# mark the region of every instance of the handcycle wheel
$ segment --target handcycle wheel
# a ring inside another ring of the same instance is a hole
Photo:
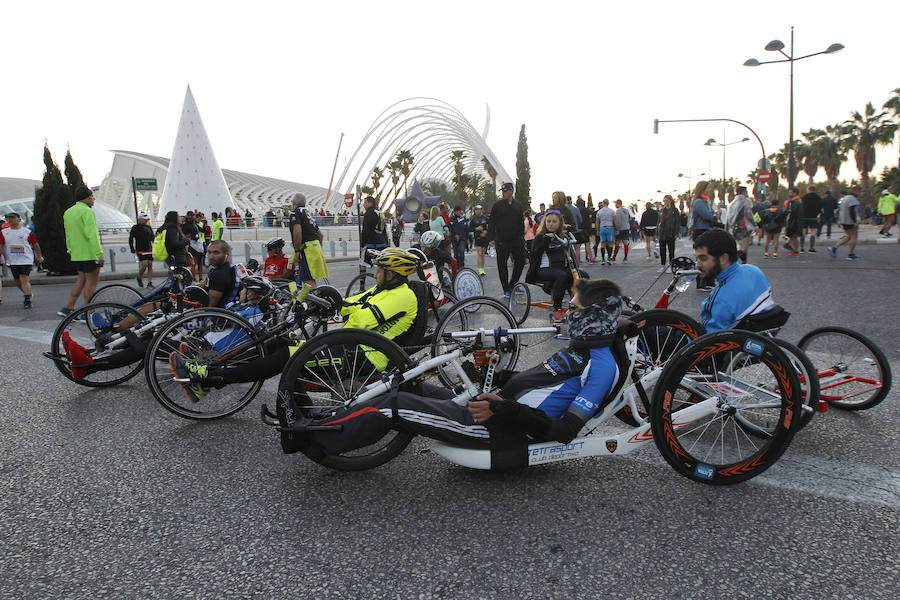
[[[143,296],[138,290],[128,285],[119,283],[112,283],[104,286],[96,290],[89,300],[90,304],[101,302],[116,303],[131,306],[135,305],[142,300]]]
[[[49,355],[56,367],[64,376],[78,384],[90,387],[108,387],[120,384],[134,377],[142,368],[142,360],[138,359],[132,363],[116,368],[96,371],[78,379],[74,377],[71,364],[65,359],[66,354],[63,342],[64,333],[68,333],[72,341],[84,347],[92,358],[104,350],[97,347],[97,339],[102,335],[115,332],[117,325],[126,317],[135,317],[140,323],[146,318],[132,307],[122,304],[107,302],[89,304],[76,310],[62,320],[53,333]],[[83,316],[84,322],[79,318]],[[112,350],[107,353],[117,352]]]
[[[438,277],[441,287],[445,290],[454,291],[453,280],[450,269],[443,266],[437,268]]]
[[[523,324],[529,315],[531,308],[531,294],[529,286],[523,282],[518,282],[510,288],[510,295],[507,301],[508,308],[514,318],[517,325]]]
[[[483,363],[488,352],[494,350],[500,354],[500,363],[495,366],[495,372],[499,375],[502,370],[514,370],[520,351],[520,340],[516,334],[501,336],[498,341],[494,336],[483,336],[480,341],[476,338],[449,338],[445,334],[457,331],[466,331],[482,329],[492,331],[497,328],[512,329],[516,327],[515,319],[504,304],[498,300],[488,297],[483,296],[468,298],[457,303],[444,315],[434,334],[431,349],[432,358],[461,347],[469,348],[476,344],[479,350],[485,351],[480,355],[462,357],[462,361],[467,367],[471,379],[476,372],[479,380],[472,379],[481,386],[487,366]],[[445,385],[451,387],[461,384],[461,380],[453,369],[439,366],[437,370],[441,382]],[[473,305],[479,306],[475,312],[470,310]]]
[[[430,298],[426,306],[428,313],[424,335],[425,344],[430,344],[433,340],[435,331],[444,317],[457,303],[458,299],[452,294],[445,290],[432,287],[429,288]],[[454,318],[455,326],[462,330],[466,328],[467,321],[467,317],[466,313],[457,313]]]
[[[673,310],[655,309],[640,312],[628,318],[640,327],[637,342],[638,353],[636,358],[634,375],[639,378],[654,370],[661,369],[674,354],[693,340],[706,333],[702,325],[689,316]],[[614,414],[619,420],[633,427],[639,426],[639,422],[631,412],[631,408],[626,406]],[[643,406],[643,411],[640,416],[644,418],[649,414],[649,407]]]
[[[351,280],[346,289],[345,297],[353,296],[361,293],[365,291],[376,284],[375,276],[374,273],[368,272],[361,272]]]
[[[325,333],[306,342],[287,362],[279,382],[278,403],[279,417],[285,419],[282,396],[292,397],[304,418],[320,419],[354,407],[354,399],[365,385],[380,380],[382,371],[403,371],[412,367],[412,361],[400,347],[392,341],[371,331],[356,329],[343,329]],[[330,468],[343,471],[355,471],[371,469],[386,463],[401,453],[413,437],[412,433],[395,429],[387,429],[379,440],[361,448],[336,455],[326,455],[302,450],[311,460]],[[414,386],[407,384],[399,388],[410,392]]]
[[[475,296],[482,296],[484,292],[483,284],[480,277],[477,272],[470,268],[460,268],[453,279],[452,288],[453,294],[460,300]]]
[[[216,419],[231,415],[245,407],[256,395],[263,384],[263,380],[231,384],[219,388],[205,387],[201,389],[202,398],[195,402],[188,395],[180,382],[175,381],[169,363],[170,352],[180,352],[184,343],[182,355],[187,361],[210,367],[215,366],[231,367],[244,365],[267,354],[258,329],[248,320],[230,311],[216,308],[205,308],[186,312],[167,323],[157,332],[149,346],[145,360],[145,375],[153,396],[164,408],[183,418],[202,420]]]
[[[761,473],[774,463],[787,447],[801,424],[800,414],[802,401],[797,371],[774,339],[739,330],[726,330],[705,335],[693,341],[676,353],[667,363],[654,389],[650,414],[654,442],[666,461],[678,472],[688,478],[707,484],[723,485],[741,482]],[[764,438],[750,437],[737,417],[768,429],[769,435]]]
[[[889,363],[883,352],[869,339],[861,334],[843,327],[821,327],[813,330],[803,336],[797,345],[808,357],[818,375],[820,388],[820,398],[827,401],[830,405],[849,410],[863,410],[871,408],[882,402],[889,392],[892,384],[892,374]]]

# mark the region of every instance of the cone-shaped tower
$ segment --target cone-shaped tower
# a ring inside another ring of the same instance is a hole
[[[174,210],[183,215],[186,211],[197,209],[205,213],[208,218],[212,212],[223,214],[226,207],[236,208],[234,204],[208,138],[190,88],[188,85],[174,147],[172,153],[158,214],[160,218],[167,212]]]

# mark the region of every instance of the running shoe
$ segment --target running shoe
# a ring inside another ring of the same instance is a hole
[[[59,309],[56,314],[61,317],[66,317],[70,315],[75,310],[66,307],[62,307],[64,308]]]
[[[861,257],[855,254],[850,254],[847,256],[847,260],[859,260],[863,257]]]
[[[486,273],[484,269],[479,269],[478,274],[481,276],[486,276]]]
[[[144,286],[142,279],[139,277],[137,277],[136,280],[137,284],[139,288],[143,288]]]
[[[768,252],[765,252],[763,255],[764,258],[769,258],[770,256]]]
[[[830,247],[827,248],[827,249],[832,258],[836,258],[836,247],[832,246]]]
[[[810,248],[807,252],[814,253],[818,251],[814,248]]]
[[[773,258],[777,259],[778,255],[777,252],[775,252],[772,254],[772,258]]]
[[[31,299],[25,299],[24,302],[24,309],[32,309],[32,303]]]
[[[551,321],[556,324],[561,323],[565,321],[565,313],[561,310],[554,310],[551,314]]]
[[[201,377],[205,377],[207,370],[205,365],[198,365],[192,361],[185,360],[180,353],[182,349],[181,347],[178,352],[174,351],[169,354],[169,364],[175,380],[182,384],[183,389],[185,393],[192,402],[198,402],[204,398],[208,392],[199,385],[192,383],[192,376]]]
[[[792,252],[788,254],[788,257],[794,257],[799,256],[799,253],[797,252]]]

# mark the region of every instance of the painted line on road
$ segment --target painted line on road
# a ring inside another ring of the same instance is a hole
[[[21,327],[0,325],[0,337],[8,338],[26,342],[30,342],[48,345],[52,342],[52,332],[49,332]]]

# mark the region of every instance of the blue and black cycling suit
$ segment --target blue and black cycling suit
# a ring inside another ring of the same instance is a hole
[[[746,316],[765,312],[774,307],[771,287],[764,273],[755,265],[734,263],[719,273],[716,278],[718,285],[701,305],[701,322],[708,333],[730,328]]]

